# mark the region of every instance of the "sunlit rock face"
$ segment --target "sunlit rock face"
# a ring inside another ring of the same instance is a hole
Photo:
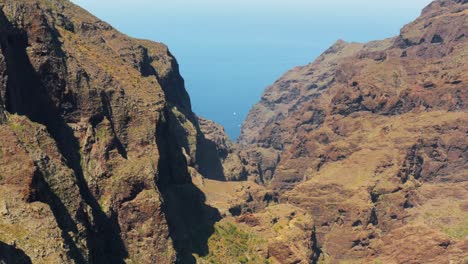
[[[468,5],[463,1],[444,0],[431,3],[416,20],[403,27],[399,36],[366,44],[338,41],[312,63],[289,71],[265,91],[260,102],[253,107],[244,124],[239,142],[248,163],[246,167],[250,178],[279,193],[281,203],[292,204],[307,211],[314,220],[318,245],[324,263],[436,263],[463,262],[463,252],[467,250],[466,228],[468,194],[466,181],[468,177],[467,104],[468,94],[467,37],[468,31],[467,23]]]
[[[217,211],[205,205],[203,194],[192,185],[190,172],[197,169],[197,147],[205,136],[201,133],[175,59],[163,44],[127,37],[85,11],[67,1],[53,1],[1,0],[0,23],[0,138],[0,240],[5,246],[0,253],[0,259],[10,263],[30,262],[35,263],[170,263],[180,260],[194,261],[191,253],[207,250],[193,241],[203,245],[210,234],[210,225],[218,216]],[[181,213],[187,216],[181,221],[175,220]],[[200,222],[196,229],[192,228],[193,221]]]
[[[239,142],[231,143],[221,126],[194,114],[175,59],[163,44],[128,37],[68,1],[50,0],[0,0],[0,262],[13,263],[419,263],[465,263],[467,251],[468,188],[467,41],[467,1],[437,0],[426,7],[419,18],[404,27],[399,36],[365,44],[338,41],[311,64],[292,69],[266,90],[260,102],[254,106],[243,126]]]

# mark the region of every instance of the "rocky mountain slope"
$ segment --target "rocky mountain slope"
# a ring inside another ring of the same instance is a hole
[[[321,263],[465,263],[468,259],[468,136],[468,66],[467,62],[468,6],[467,1],[453,0],[437,0],[426,7],[419,18],[404,27],[399,36],[366,44],[338,41],[315,61],[307,66],[293,68],[266,90],[261,100],[250,112],[243,126],[240,140],[243,156],[248,161],[247,170],[250,178],[279,193],[279,202],[299,207],[310,214],[314,223]],[[298,263],[289,261],[277,258],[280,263]]]
[[[201,133],[197,117],[192,113],[189,98],[178,70],[177,62],[163,44],[129,38],[68,1],[54,0],[0,0],[0,8],[0,222],[0,259],[10,263],[168,263],[178,260],[185,263],[195,262],[192,253],[205,254],[207,238],[213,231],[212,223],[219,218],[219,212],[204,203],[205,197],[192,183],[190,175],[215,172],[217,178],[224,181],[223,157],[219,156],[215,145]],[[243,172],[227,169],[230,178],[241,178]]]
[[[291,70],[266,90],[260,102],[253,108],[244,124],[239,143],[230,142],[222,127],[193,113],[176,60],[163,44],[128,37],[66,0],[0,0],[0,262],[15,263],[354,263],[466,263],[468,259],[468,158],[467,67],[468,2],[461,0],[436,0],[424,10],[418,19],[404,27],[398,37],[363,44],[338,41],[314,62]]]

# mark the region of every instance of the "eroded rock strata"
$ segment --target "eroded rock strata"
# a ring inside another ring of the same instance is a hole
[[[250,178],[279,193],[279,202],[296,206],[309,213],[314,221],[320,263],[463,263],[467,261],[468,191],[468,116],[467,112],[468,86],[467,42],[468,26],[468,5],[466,1],[436,0],[423,10],[420,17],[403,28],[399,36],[366,44],[338,41],[311,64],[292,69],[266,90],[260,102],[253,107],[244,123],[240,140]],[[294,263],[287,260],[276,258],[281,263]]]
[[[468,162],[467,65],[468,3],[460,0],[437,0],[424,9],[420,17],[403,28],[399,36],[365,44],[338,41],[311,64],[292,69],[267,89],[244,123],[238,144],[231,142],[221,126],[194,114],[175,59],[163,44],[129,38],[70,2],[55,0],[0,0],[0,262],[13,263],[445,263],[466,263],[468,256]]]
[[[205,254],[207,237],[212,233],[212,223],[220,217],[217,210],[206,205],[204,196],[192,183],[190,173],[197,170],[210,171],[207,163],[200,164],[197,160],[208,148],[202,144],[205,138],[199,127],[197,118],[191,111],[190,101],[175,59],[163,44],[127,37],[85,11],[67,1],[0,0],[0,131],[0,240],[3,244],[0,258],[12,263],[21,262],[25,259],[34,263],[169,263],[177,261],[194,262],[192,253]]]

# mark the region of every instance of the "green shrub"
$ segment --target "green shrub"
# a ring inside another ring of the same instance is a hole
[[[258,238],[252,233],[248,231],[248,228],[242,228],[230,222],[222,222],[215,225],[215,230],[208,242],[209,250],[209,254],[205,256],[199,257],[199,263],[219,263],[219,259],[223,259],[225,263],[235,263],[264,264],[270,264],[269,260],[259,254],[257,250],[261,246],[266,244],[266,241]]]

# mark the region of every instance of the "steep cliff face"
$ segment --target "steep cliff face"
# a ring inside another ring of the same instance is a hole
[[[280,193],[280,201],[304,209],[314,220],[321,261],[328,263],[358,263],[375,261],[385,263],[461,263],[466,260],[467,245],[468,193],[468,150],[467,132],[468,66],[467,62],[468,6],[467,1],[439,0],[430,4],[415,21],[405,26],[397,37],[365,44],[338,41],[313,63],[292,69],[266,90],[261,100],[250,112],[243,126],[240,142],[250,178]]]
[[[260,102],[251,110],[243,126],[239,142],[244,145],[254,145],[263,149],[271,154],[281,153],[281,163],[274,168],[280,168],[290,160],[313,155],[320,156],[320,153],[309,153],[314,147],[307,145],[331,141],[324,135],[316,140],[309,140],[312,134],[338,119],[345,120],[360,114],[371,114],[376,117],[384,116],[393,117],[413,112],[429,112],[437,110],[454,112],[466,110],[466,35],[466,4],[459,1],[436,1],[424,10],[420,18],[404,27],[398,37],[363,44],[338,41],[314,62],[308,65],[292,69],[265,91]],[[289,184],[303,179],[304,166],[299,166],[297,172],[275,171],[274,184],[286,189]],[[315,164],[316,169],[329,161],[341,159],[340,153],[329,153],[334,155],[323,156],[323,161]]]
[[[403,28],[398,37],[363,44],[338,41],[313,63],[291,70],[265,91],[260,103],[253,108],[244,124],[239,144],[231,143],[221,126],[193,114],[176,61],[163,44],[127,37],[68,1],[56,0],[0,0],[0,262],[17,263],[207,263],[466,263],[468,214],[468,163],[467,64],[468,4],[461,0],[437,0],[424,9],[420,17]]]
[[[35,263],[169,263],[181,260],[188,262],[194,261],[192,253],[204,254],[206,241],[218,216],[217,210],[204,205],[204,195],[192,184],[190,174],[198,169],[209,170],[197,163],[197,157],[204,154],[198,147],[205,138],[191,109],[189,98],[178,70],[177,62],[165,46],[159,43],[129,38],[80,8],[66,1],[1,0],[0,5],[0,138],[0,240],[2,244],[0,259],[6,258],[9,263],[14,256],[7,252],[17,252],[19,260],[26,259]]]
[[[199,161],[198,163],[206,166],[202,166],[201,173],[205,175],[211,175],[210,178],[214,179],[232,181],[247,180],[247,173],[246,171],[236,144],[232,142],[221,125],[217,124],[212,121],[199,117],[198,119],[201,130],[205,137],[200,146],[203,150],[199,152],[203,154],[199,156]],[[217,170],[216,164],[217,160],[219,160]],[[209,171],[204,171],[206,170],[203,168],[210,169]]]

